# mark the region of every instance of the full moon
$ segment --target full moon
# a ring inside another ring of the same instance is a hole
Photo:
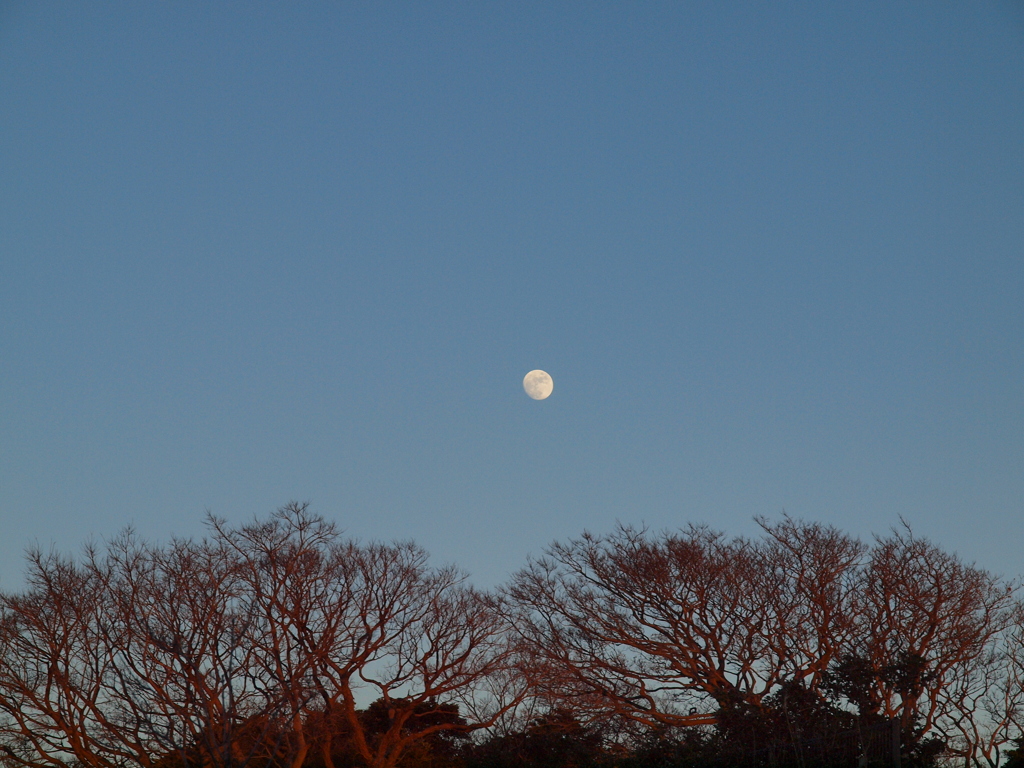
[[[532,370],[524,376],[523,387],[527,395],[535,400],[543,400],[550,396],[553,390],[553,381],[551,376],[546,372],[542,370]]]

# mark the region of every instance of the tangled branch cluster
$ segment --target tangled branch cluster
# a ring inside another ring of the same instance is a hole
[[[667,728],[741,729],[771,710],[806,720],[827,711],[862,722],[897,721],[908,749],[930,742],[965,760],[997,766],[1004,746],[1024,728],[1024,612],[1014,587],[903,529],[867,545],[832,528],[791,520],[759,521],[765,534],[758,540],[731,539],[701,526],[659,535],[629,527],[553,545],[493,594],[477,591],[455,567],[434,568],[415,544],[358,544],[301,505],[291,504],[267,520],[233,528],[211,517],[209,537],[155,546],[126,532],[102,549],[88,548],[81,559],[30,551],[26,590],[0,596],[0,760],[12,766],[70,768],[275,765],[336,767],[342,738],[349,761],[388,768],[441,733],[509,733],[520,722],[570,710],[580,722],[618,722],[620,740]]]

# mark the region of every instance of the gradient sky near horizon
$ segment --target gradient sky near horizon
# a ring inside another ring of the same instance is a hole
[[[0,589],[21,587],[24,548],[34,542],[70,552],[132,524],[147,538],[200,535],[206,510],[238,523],[299,499],[361,539],[415,538],[439,561],[459,562],[482,587],[496,584],[551,541],[628,522],[662,530],[700,521],[733,534],[754,534],[754,516],[787,513],[869,537],[905,519],[918,534],[1004,575],[1024,574],[1024,6],[1017,2],[858,2],[528,3],[0,3]],[[556,388],[548,401],[529,400],[520,381],[534,367],[551,372]]]

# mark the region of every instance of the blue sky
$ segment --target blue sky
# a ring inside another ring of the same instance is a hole
[[[2,3],[0,14],[0,589],[20,586],[23,548],[34,542],[68,551],[132,525],[151,539],[200,534],[205,510],[238,522],[301,499],[360,539],[412,538],[490,587],[554,540],[628,521],[662,529],[701,521],[734,534],[754,533],[753,516],[788,513],[868,536],[906,519],[919,534],[1003,574],[1020,574],[1024,544],[1024,11],[1018,2],[815,3]],[[556,391],[542,403],[525,397],[520,380],[533,367],[551,372]]]

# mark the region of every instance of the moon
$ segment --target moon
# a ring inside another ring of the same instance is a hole
[[[546,371],[539,370],[533,370],[526,374],[523,381],[523,387],[527,395],[534,400],[543,400],[550,396],[553,390],[553,379]]]

